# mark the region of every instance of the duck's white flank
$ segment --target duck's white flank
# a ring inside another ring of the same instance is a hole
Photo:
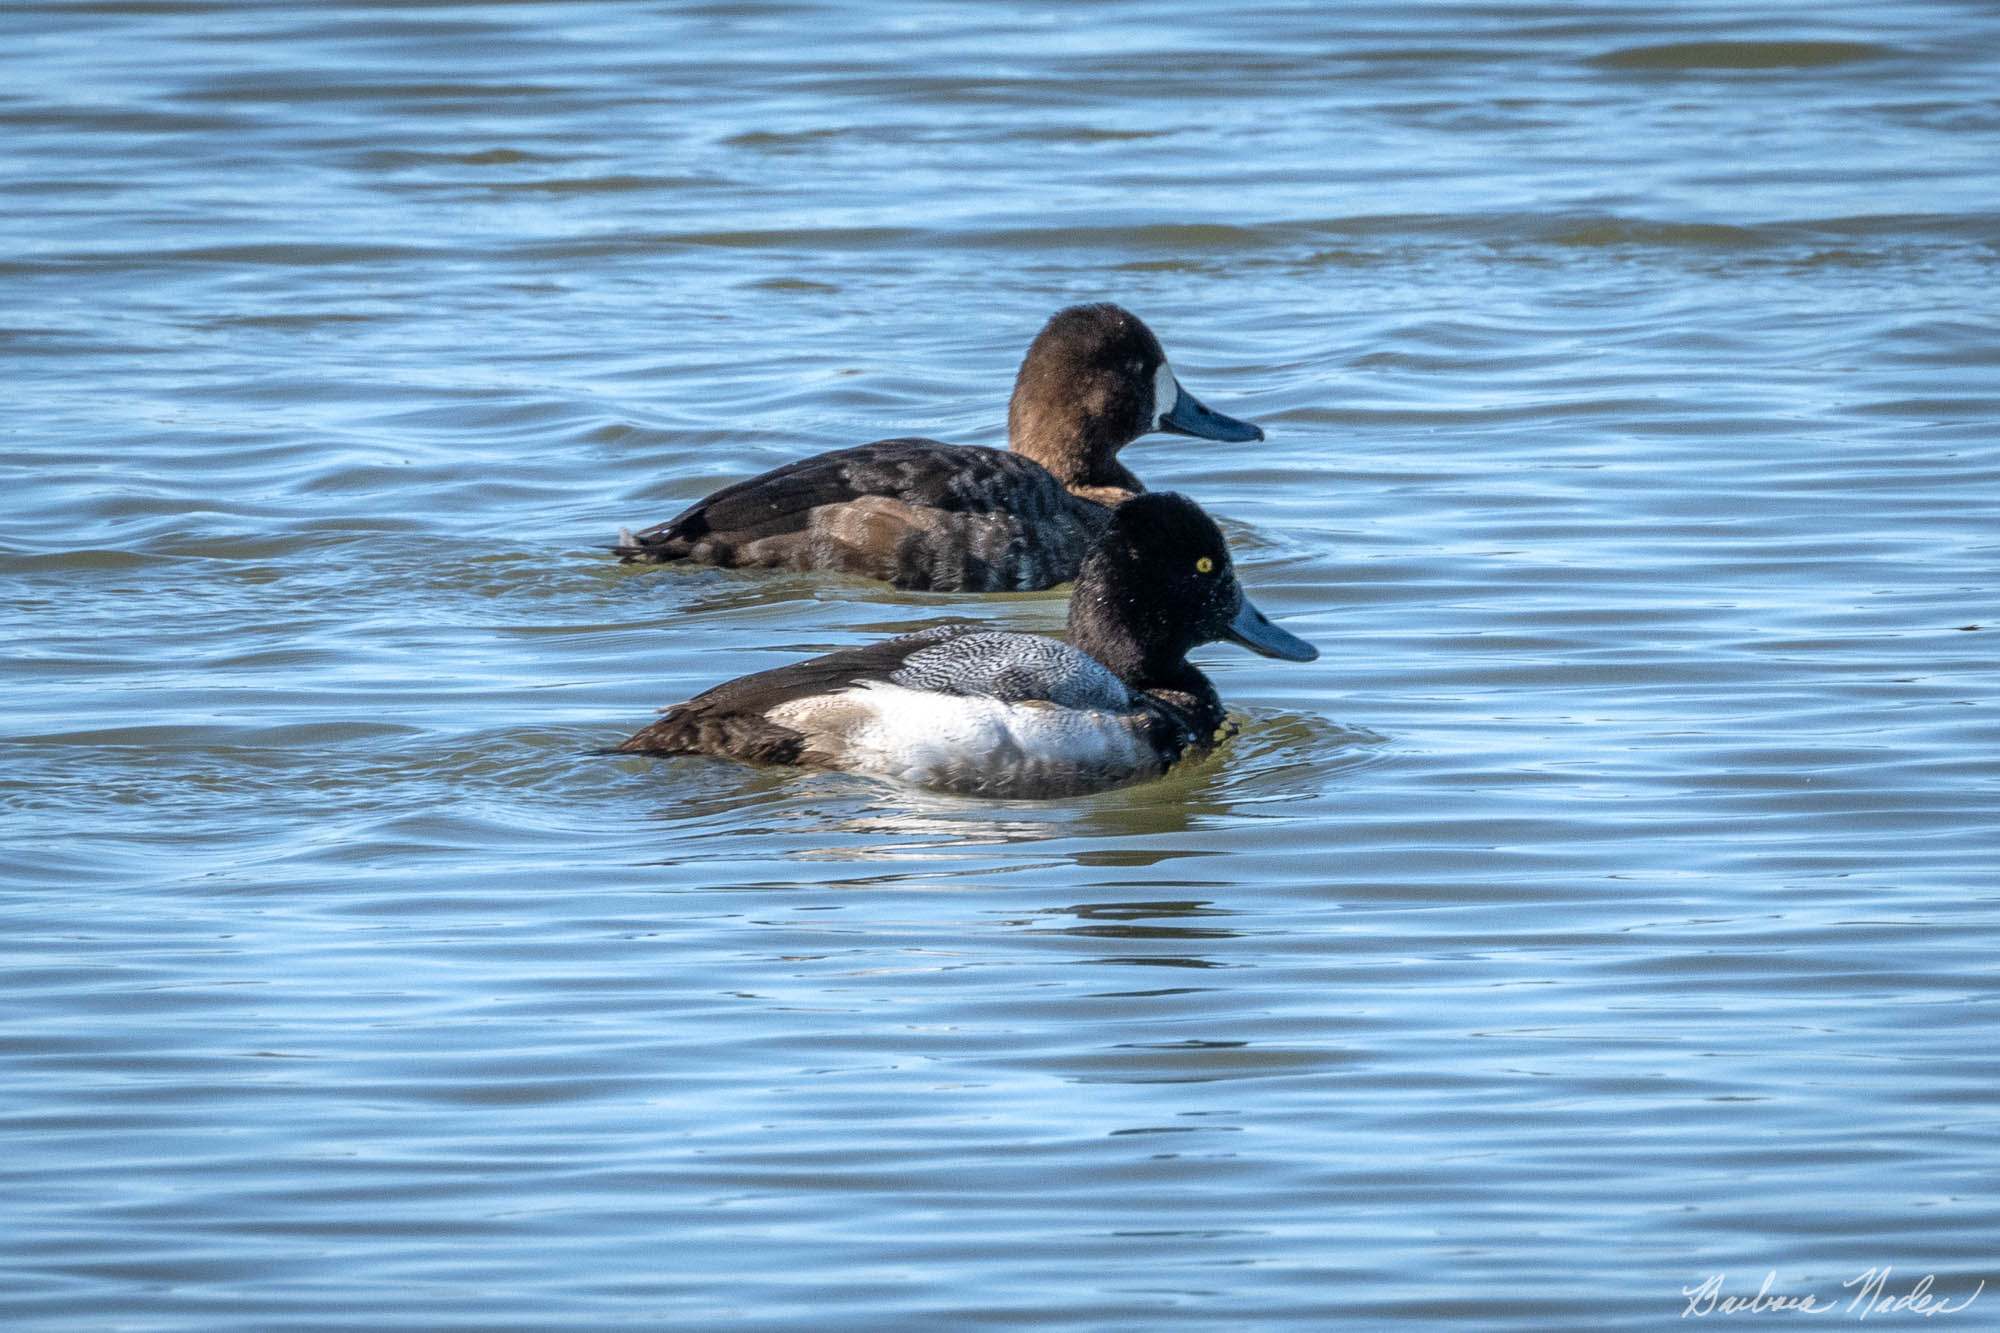
[[[1039,701],[1009,703],[988,697],[946,694],[873,681],[843,691],[790,701],[769,711],[771,720],[804,733],[810,749],[838,759],[841,768],[933,788],[990,795],[1046,796],[1102,788],[1157,775],[1165,769],[1160,756],[1146,741],[1143,714],[1061,706]]]

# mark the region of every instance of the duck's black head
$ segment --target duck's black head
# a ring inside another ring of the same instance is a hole
[[[1069,638],[1135,687],[1171,682],[1187,672],[1186,653],[1200,644],[1228,639],[1266,656],[1301,662],[1317,659],[1316,648],[1270,622],[1245,596],[1220,529],[1198,505],[1180,494],[1165,492],[1138,496],[1117,507],[1103,536],[1085,557],[1070,601]]]
[[[1140,319],[1113,303],[1071,306],[1053,316],[1032,343],[1019,370],[1009,409],[1009,432],[1012,448],[1043,465],[1068,487],[1115,487],[1135,491],[1144,489],[1116,460],[1117,452],[1140,435],[1160,430],[1228,442],[1261,441],[1264,432],[1257,426],[1212,411],[1179,386],[1159,341]]]

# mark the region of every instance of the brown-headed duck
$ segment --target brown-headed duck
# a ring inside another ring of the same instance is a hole
[[[1260,427],[1212,411],[1179,385],[1158,339],[1139,318],[1113,303],[1077,305],[1056,313],[1033,341],[1018,372],[1008,412],[1009,451],[904,437],[816,455],[725,487],[661,524],[621,536],[613,550],[627,563],[693,562],[721,566],[837,571],[884,580],[901,589],[978,592],[1039,590],[1074,579],[1090,542],[1103,531],[1114,506],[1145,488],[1118,459],[1120,449],[1145,433],[1164,431],[1230,443],[1262,440]]]

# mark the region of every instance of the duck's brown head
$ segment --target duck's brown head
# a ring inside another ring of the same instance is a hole
[[[1012,449],[1041,464],[1073,491],[1111,502],[1115,492],[1140,493],[1144,486],[1116,459],[1119,451],[1138,436],[1159,430],[1226,442],[1262,440],[1261,428],[1212,411],[1179,386],[1158,339],[1140,319],[1116,304],[1100,303],[1068,307],[1052,317],[1032,343],[1018,373],[1009,409],[1009,435]]]

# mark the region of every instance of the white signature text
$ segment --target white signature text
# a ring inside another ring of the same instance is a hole
[[[1957,1313],[1969,1307],[1983,1291],[1984,1280],[1959,1302],[1932,1291],[1934,1276],[1926,1274],[1900,1293],[1889,1287],[1892,1266],[1870,1268],[1840,1284],[1853,1294],[1844,1300],[1814,1292],[1787,1293],[1774,1290],[1778,1277],[1776,1270],[1769,1271],[1754,1294],[1728,1295],[1723,1290],[1726,1274],[1712,1274],[1696,1285],[1681,1289],[1687,1303],[1680,1318],[1782,1312],[1809,1314],[1843,1313],[1861,1321],[1875,1314],[1905,1313],[1930,1317]]]

